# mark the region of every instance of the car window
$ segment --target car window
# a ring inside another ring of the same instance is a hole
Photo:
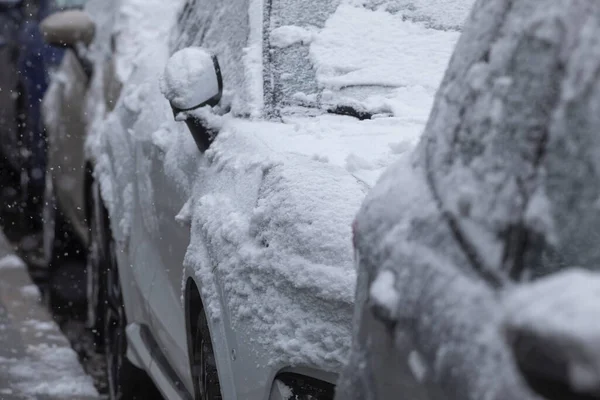
[[[56,9],[62,9],[79,8],[83,7],[87,1],[88,0],[54,0],[53,3],[53,8]]]
[[[276,110],[284,104],[289,102],[296,93],[315,93],[318,87],[313,66],[310,58],[308,41],[304,41],[289,45],[280,45],[277,37],[269,34],[269,50],[267,54],[271,62],[265,62],[265,68],[269,71],[265,76],[271,80],[270,84],[265,85],[265,88],[273,88],[265,93],[265,105],[272,110]],[[340,0],[311,1],[308,8],[304,1],[292,0],[272,0],[269,12],[268,33],[286,32],[286,28],[294,27],[310,31],[322,29],[330,15],[334,12]],[[293,30],[288,35],[293,35]]]
[[[243,114],[247,92],[245,75],[244,50],[247,46],[249,34],[248,0],[188,0],[180,13],[178,23],[171,41],[171,52],[190,46],[200,46],[212,51],[217,55],[222,72],[224,83],[224,101],[231,102],[234,110]]]

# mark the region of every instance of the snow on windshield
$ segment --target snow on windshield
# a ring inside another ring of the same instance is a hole
[[[317,78],[321,86],[335,90],[350,86],[374,86],[395,87],[420,86],[435,92],[441,80],[459,33],[428,29],[421,24],[403,20],[401,16],[391,14],[385,11],[374,11],[359,7],[341,5],[328,21],[325,27],[312,43],[310,50],[317,72]],[[423,63],[425,59],[429,62]]]
[[[452,28],[461,24],[472,4],[472,0],[443,2],[447,13],[438,16],[439,10],[427,15],[426,2],[382,1],[359,2],[352,0],[343,0],[337,8],[330,7],[331,12],[323,24],[323,6],[317,14],[321,17],[305,22],[301,18],[288,25],[280,24],[280,17],[272,30],[269,39],[273,52],[275,91],[272,101],[284,106],[297,104],[329,107],[339,105],[352,105],[375,113],[380,112],[394,114],[394,105],[408,97],[423,97],[418,94],[424,90],[432,96],[441,80],[459,33]]]

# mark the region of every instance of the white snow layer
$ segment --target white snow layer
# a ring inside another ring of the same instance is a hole
[[[376,85],[397,88],[410,88],[416,87],[427,90],[432,97],[440,83],[459,33],[430,29],[422,24],[403,19],[400,15],[394,15],[382,10],[371,10],[358,6],[347,5],[342,3],[327,22],[324,29],[315,37],[310,49],[319,82],[327,88],[337,89],[352,86],[371,86]]]
[[[171,56],[168,62],[161,80],[161,91],[166,98],[176,107],[180,109],[187,109],[201,105],[219,93],[219,86],[212,56],[209,52],[198,47],[191,47],[180,50]]]
[[[301,27],[288,25],[289,26],[283,26],[273,29],[270,36],[271,44],[276,47],[287,47],[297,43],[309,44],[315,36],[315,29],[309,29]]]
[[[545,339],[546,343],[551,343],[554,350],[561,352],[567,363],[569,383],[576,392],[591,393],[600,391],[600,325],[596,319],[600,313],[600,276],[596,273],[578,269],[571,269],[518,287],[509,293],[504,302],[505,311],[504,324],[509,331],[523,330]]]
[[[399,306],[400,296],[395,287],[396,278],[394,272],[389,270],[385,270],[380,272],[371,285],[370,290],[370,298],[374,301],[376,305],[385,308],[389,315],[395,315],[397,306]]]
[[[172,113],[159,88],[159,78],[167,62],[169,52],[164,21],[173,20],[178,5],[160,0],[123,0],[123,13],[131,22],[119,28],[126,38],[120,45],[120,76],[127,76],[116,110],[95,122],[93,135],[88,139],[88,149],[97,158],[96,172],[118,240],[130,234],[134,207],[140,212],[145,229],[150,233],[158,231],[156,202],[149,172],[150,164],[163,163],[160,169],[178,187],[174,195],[189,198],[180,218],[192,220],[191,241],[183,264],[193,267],[202,284],[203,303],[213,321],[224,317],[223,302],[235,328],[242,326],[261,348],[270,350],[273,363],[307,364],[339,372],[349,352],[356,273],[352,261],[351,223],[368,189],[375,183],[385,168],[416,145],[425,124],[435,92],[459,34],[430,28],[422,23],[380,11],[352,5],[352,0],[344,1],[319,33],[309,28],[282,27],[274,36],[279,46],[311,41],[310,53],[317,72],[317,79],[325,88],[334,89],[351,86],[384,85],[391,90],[376,91],[364,100],[365,108],[390,113],[392,117],[360,121],[351,117],[328,114],[312,118],[285,116],[282,122],[211,116],[210,124],[221,127],[218,137],[202,157],[184,124],[173,121]],[[261,42],[254,31],[245,53],[246,79],[258,79],[257,84],[244,83],[253,90],[262,90],[262,73],[258,73]],[[163,155],[151,160],[138,148],[151,142]],[[258,16],[250,10],[252,29],[262,29]],[[255,93],[251,115],[257,116],[258,97]],[[134,199],[135,186],[144,196]],[[225,86],[232,84],[224,74]]]
[[[84,374],[74,375],[72,371],[81,368],[75,352],[70,347],[57,347],[44,344],[30,346],[27,350],[29,357],[25,359],[5,359],[0,361],[0,370],[7,369],[8,375],[13,383],[12,387],[22,394],[36,396],[49,396],[66,397],[75,396],[96,398],[97,394],[93,384],[92,378]]]

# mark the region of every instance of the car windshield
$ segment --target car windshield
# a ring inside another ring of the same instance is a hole
[[[314,0],[310,1],[286,0],[272,0],[268,9],[268,50],[265,54],[267,69],[265,76],[265,103],[271,113],[306,112],[310,109],[352,115],[362,119],[378,114],[393,115],[394,102],[398,95],[414,89],[432,93],[440,83],[454,40],[462,20],[454,21],[451,15],[428,15],[420,12],[419,4],[431,0]],[[426,70],[417,70],[423,59],[432,59]],[[454,0],[456,4],[470,6],[468,1]]]

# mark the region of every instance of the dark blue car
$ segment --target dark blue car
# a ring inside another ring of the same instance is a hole
[[[54,70],[58,68],[63,56],[64,50],[44,43],[39,27],[40,22],[51,13],[71,8],[81,8],[86,0],[0,0],[0,154],[6,167],[11,169],[14,175],[18,177],[20,191],[19,202],[28,221],[39,221],[38,214],[43,192],[46,157],[46,140],[41,115],[41,102]]]

